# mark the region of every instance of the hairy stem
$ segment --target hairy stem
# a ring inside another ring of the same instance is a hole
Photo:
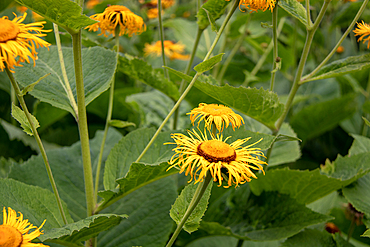
[[[45,166],[48,176],[50,182],[52,187],[57,204],[64,224],[68,223],[66,218],[60,197],[58,191],[53,175],[51,169],[47,156],[46,152],[36,128],[32,121],[30,112],[28,110],[27,106],[25,102],[18,84],[15,79],[13,75],[8,68],[4,68],[10,80],[15,93],[23,110],[25,114],[29,124],[31,127],[33,135],[34,136],[40,150]]]
[[[271,92],[272,90],[273,92],[275,79],[277,67],[278,60],[277,62],[278,52],[278,36],[277,32],[278,18],[278,0],[276,2],[276,4],[272,14],[273,34],[273,66],[271,74],[270,89]],[[308,1],[309,0],[305,1],[308,2]]]

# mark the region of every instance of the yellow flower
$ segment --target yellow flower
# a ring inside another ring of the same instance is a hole
[[[163,9],[169,8],[170,7],[174,5],[175,3],[175,1],[173,0],[162,0],[161,2]],[[149,5],[153,6],[157,6],[158,4],[158,0],[151,0],[149,4]]]
[[[158,9],[156,8],[151,8],[147,10],[147,15],[149,19],[154,19],[158,17]]]
[[[40,243],[31,243],[32,240],[40,236],[44,232],[40,231],[46,220],[38,228],[30,223],[29,223],[27,219],[23,220],[23,214],[19,212],[20,215],[18,217],[16,212],[8,206],[8,214],[6,211],[5,206],[3,209],[3,223],[0,227],[0,247],[26,247],[47,246]],[[30,233],[28,232],[32,229],[36,229]]]
[[[344,50],[345,50],[343,46],[339,46],[336,51],[336,53],[340,54],[344,52]]]
[[[208,171],[215,182],[219,182],[220,187],[223,180],[227,179],[227,185],[223,187],[227,188],[235,184],[235,187],[246,182],[252,181],[250,177],[257,178],[255,174],[250,170],[261,170],[264,174],[262,164],[268,164],[257,157],[260,156],[265,157],[259,148],[250,148],[260,141],[243,147],[242,145],[251,138],[239,139],[230,144],[225,142],[228,138],[222,141],[222,135],[211,136],[208,140],[206,132],[199,134],[195,131],[188,131],[189,137],[180,133],[170,134],[176,143],[170,143],[178,145],[172,150],[176,152],[171,158],[169,162],[171,166],[169,169],[175,166],[180,167],[180,173],[185,172],[186,176],[190,174],[190,183],[194,177],[195,183],[202,182]]]
[[[184,52],[185,48],[185,46],[179,42],[177,43],[167,40],[166,40],[162,43],[164,43],[164,54],[172,60],[175,59],[184,60],[188,60],[190,56],[188,55],[180,54]],[[145,51],[145,56],[152,54],[159,56],[161,56],[162,49],[161,45],[161,41],[157,41],[155,44],[151,45],[147,43],[145,44],[144,53]]]
[[[93,15],[89,18],[99,21],[99,22],[89,26],[85,27],[85,29],[89,28],[89,31],[96,31],[100,28],[102,33],[106,38],[110,34],[114,35],[115,29],[119,24],[120,28],[119,36],[127,34],[131,37],[134,33],[139,34],[146,30],[146,26],[141,17],[136,15],[127,8],[123,6],[117,5],[113,5],[106,8],[103,13]]]
[[[100,0],[88,0],[86,3],[86,8],[88,9],[92,9],[102,1]]]
[[[263,12],[267,10],[268,9],[272,10],[270,11],[272,12],[276,2],[275,0],[240,0],[239,5],[239,10],[241,5],[242,5],[253,12],[254,11],[262,10]],[[225,1],[229,1],[231,0],[227,0]]]
[[[368,42],[367,48],[369,48],[370,46],[370,25],[366,23],[365,24],[363,20],[362,23],[356,23],[358,24],[357,28],[353,31],[355,34],[355,36],[361,35],[359,39],[357,40],[358,42],[363,40],[363,43]],[[365,39],[365,36],[369,36],[367,37]]]
[[[42,32],[49,32],[52,30],[42,30],[43,26],[46,22],[45,21],[26,24],[20,23],[26,18],[27,12],[22,16],[18,17],[14,13],[15,17],[11,22],[6,15],[0,19],[0,71],[3,71],[7,66],[10,70],[17,66],[23,66],[19,63],[26,61],[29,63],[29,57],[35,61],[37,58],[37,53],[35,49],[40,47],[47,47],[51,45],[39,37],[47,36]]]
[[[198,118],[198,127],[200,121],[204,120],[206,128],[211,129],[213,123],[219,131],[223,131],[224,126],[228,127],[230,122],[234,131],[236,127],[240,127],[244,122],[243,118],[238,114],[234,113],[232,109],[223,105],[213,104],[208,105],[204,103],[200,103],[198,107],[193,109],[190,113],[187,113],[187,115],[190,115],[190,119],[193,125]]]

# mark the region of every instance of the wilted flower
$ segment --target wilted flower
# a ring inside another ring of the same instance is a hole
[[[268,165],[257,157],[260,156],[265,157],[259,148],[250,148],[260,141],[244,146],[241,146],[251,138],[239,139],[230,144],[224,142],[228,139],[227,137],[224,141],[222,135],[211,136],[209,140],[206,132],[198,134],[196,131],[188,131],[189,137],[180,133],[170,134],[176,143],[169,143],[178,145],[173,150],[175,153],[169,162],[171,168],[176,166],[180,167],[180,173],[185,172],[186,177],[189,173],[191,178],[189,182],[193,179],[197,182],[201,182],[209,171],[214,181],[218,181],[220,187],[223,180],[227,181],[226,189],[235,183],[235,187],[246,182],[252,181],[250,177],[257,178],[255,174],[250,169],[263,171],[262,163]]]
[[[31,243],[32,240],[38,237],[43,234],[40,230],[44,224],[46,220],[42,223],[40,227],[37,227],[28,222],[28,220],[23,220],[23,214],[19,212],[20,215],[18,217],[16,212],[8,206],[8,214],[6,211],[5,206],[3,209],[3,223],[0,227],[0,246],[5,247],[36,247],[47,246],[40,243]],[[30,234],[29,231],[33,229],[35,229]]]
[[[184,52],[185,48],[185,46],[179,42],[177,43],[167,40],[163,41],[164,47],[164,54],[172,60],[175,59],[184,60],[188,60],[190,56],[181,54],[182,53]],[[161,56],[162,49],[161,42],[162,41],[157,41],[156,43],[152,45],[148,44],[145,44],[144,53],[145,51],[145,56],[147,56],[151,54],[153,54],[157,56]]]
[[[206,128],[211,129],[213,123],[219,131],[223,131],[224,126],[228,127],[230,122],[234,131],[236,127],[240,127],[244,122],[243,118],[238,114],[234,113],[232,109],[223,105],[214,104],[210,104],[200,103],[198,107],[193,109],[190,113],[187,113],[187,115],[190,115],[190,119],[193,125],[196,120],[198,120],[198,127],[200,121],[204,120]]]
[[[120,31],[119,36],[127,34],[131,37],[134,33],[139,34],[146,30],[146,26],[141,17],[136,15],[127,8],[123,6],[117,5],[113,5],[108,7],[107,7],[103,13],[99,14],[91,15],[93,16],[89,17],[100,22],[85,27],[85,29],[89,28],[89,31],[96,31],[100,28],[102,33],[106,38],[110,34],[114,35],[116,27],[120,25]]]
[[[0,69],[2,71],[7,67],[12,70],[16,66],[23,66],[19,63],[27,61],[29,64],[29,57],[35,61],[37,59],[37,55],[36,48],[43,47],[47,47],[51,45],[39,37],[47,36],[42,32],[49,32],[52,30],[42,30],[43,26],[46,22],[38,22],[27,24],[22,23],[28,14],[26,13],[23,14],[25,15],[18,17],[14,13],[15,17],[12,21],[8,20],[7,16],[0,18]]]
[[[367,48],[369,48],[370,46],[370,25],[366,23],[365,24],[363,20],[362,23],[356,23],[358,24],[357,28],[353,31],[355,34],[355,36],[361,35],[359,39],[357,40],[358,42],[363,40],[363,43],[368,42]],[[366,37],[367,36],[369,37]]]

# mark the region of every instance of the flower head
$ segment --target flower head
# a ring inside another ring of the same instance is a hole
[[[29,63],[29,57],[35,61],[37,58],[37,53],[35,49],[40,47],[47,47],[51,45],[39,37],[47,36],[42,32],[48,32],[52,30],[42,30],[43,26],[46,22],[38,22],[27,24],[22,23],[28,14],[26,13],[23,14],[25,15],[18,17],[14,13],[15,17],[11,22],[6,15],[0,19],[0,71],[3,71],[7,66],[10,70],[17,66],[23,66],[19,63],[26,61]]]
[[[363,20],[362,23],[356,23],[358,24],[357,28],[353,31],[355,34],[355,36],[361,35],[357,41],[359,41],[358,42],[363,40],[363,43],[368,42],[367,48],[369,48],[370,46],[370,25],[366,23],[365,24]],[[369,37],[366,37],[367,36]]]
[[[89,31],[96,31],[100,28],[103,35],[106,37],[110,34],[114,35],[116,27],[119,26],[120,30],[119,36],[127,34],[131,37],[134,33],[139,34],[146,30],[146,26],[141,17],[136,15],[127,8],[123,6],[117,5],[113,5],[106,8],[103,13],[93,15],[89,17],[100,22],[85,27],[85,29],[89,28]]]
[[[240,0],[239,5],[239,10],[242,5],[253,12],[254,11],[262,10],[263,12],[267,10],[268,8],[272,12],[276,2],[275,0]],[[227,0],[225,1],[229,1],[231,0]]]
[[[257,178],[255,174],[250,169],[263,171],[262,165],[267,163],[260,160],[258,156],[265,157],[259,148],[250,148],[258,142],[243,147],[242,145],[251,138],[239,139],[230,144],[224,142],[229,138],[223,139],[222,135],[211,136],[208,140],[206,132],[198,134],[196,131],[188,131],[189,137],[180,133],[175,133],[171,135],[177,145],[173,150],[175,153],[169,162],[171,167],[180,166],[180,173],[185,172],[186,177],[189,173],[191,177],[190,183],[194,177],[195,183],[201,182],[209,171],[214,181],[218,181],[220,187],[223,180],[227,180],[227,185],[223,187],[227,188],[235,184],[235,187],[246,182],[252,181],[250,177]]]
[[[184,60],[188,60],[190,56],[188,55],[180,54],[184,52],[185,48],[185,46],[179,42],[177,43],[167,40],[166,40],[162,43],[164,43],[164,54],[172,60],[175,59]],[[162,41],[157,41],[156,43],[151,45],[149,44],[145,44],[144,53],[145,51],[145,56],[152,54],[159,56],[161,56],[162,49],[161,42]]]
[[[86,8],[88,9],[92,9],[97,5],[101,3],[101,0],[90,0],[86,1]]]
[[[19,212],[20,215],[18,217],[16,212],[8,206],[8,214],[6,211],[5,206],[3,209],[3,223],[0,227],[0,246],[5,247],[26,247],[47,246],[40,243],[31,243],[31,241],[42,234],[44,234],[40,230],[44,224],[46,220],[42,223],[40,227],[37,227],[28,222],[28,220],[23,220],[23,214]],[[30,233],[28,232],[32,229],[36,229]]]
[[[240,127],[244,122],[243,118],[238,114],[234,113],[232,109],[223,105],[213,104],[208,105],[204,103],[200,103],[198,107],[193,109],[190,113],[187,113],[187,115],[190,115],[190,119],[193,125],[198,118],[198,126],[200,121],[204,120],[206,128],[211,129],[213,123],[219,131],[223,131],[224,126],[228,127],[230,122],[234,131],[236,127]]]

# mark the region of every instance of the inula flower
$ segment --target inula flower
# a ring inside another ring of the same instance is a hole
[[[119,37],[126,34],[131,37],[134,33],[139,34],[146,30],[146,26],[141,17],[136,15],[127,8],[123,6],[117,5],[113,5],[108,7],[107,7],[103,13],[96,14],[89,17],[93,19],[99,21],[99,22],[86,27],[85,29],[89,28],[89,31],[98,31],[99,27],[101,29],[101,33],[106,37],[110,34],[114,35],[115,30],[117,26],[120,26],[120,30]]]
[[[251,138],[239,139],[230,144],[224,142],[228,139],[227,137],[224,141],[222,135],[212,135],[209,140],[206,132],[198,134],[196,131],[188,131],[189,137],[180,133],[175,133],[171,135],[175,142],[170,144],[178,144],[173,150],[175,153],[169,161],[171,168],[175,166],[180,167],[180,173],[185,172],[186,176],[190,174],[190,182],[194,179],[196,183],[201,182],[209,171],[214,181],[219,183],[218,187],[222,185],[223,180],[227,180],[227,185],[223,186],[227,188],[235,184],[235,187],[246,182],[252,181],[250,177],[257,178],[255,174],[250,169],[263,171],[262,165],[267,163],[260,160],[258,156],[265,157],[259,148],[252,148],[257,142],[243,146]]]
[[[88,9],[92,9],[97,5],[101,3],[101,0],[90,0],[86,1],[86,8]]]
[[[172,60],[175,59],[184,60],[188,60],[190,56],[188,55],[180,54],[184,52],[185,48],[185,46],[179,42],[177,43],[168,40],[164,40],[164,54]],[[162,49],[161,45],[161,41],[157,41],[156,43],[152,45],[148,44],[145,44],[144,53],[145,51],[145,56],[147,56],[151,54],[153,54],[157,56],[161,56]]]
[[[169,8],[170,7],[174,5],[175,3],[175,1],[173,0],[162,0],[161,2],[163,9]],[[157,7],[158,3],[158,0],[152,0],[147,4],[152,7]]]
[[[356,23],[358,24],[357,28],[353,31],[355,34],[355,36],[357,36],[361,35],[357,41],[359,41],[358,42],[363,40],[363,43],[368,42],[367,48],[369,48],[370,46],[370,25],[366,23],[365,24],[363,20],[362,23]]]
[[[3,223],[0,227],[0,247],[28,247],[47,246],[40,243],[31,243],[32,240],[38,237],[43,234],[40,230],[44,224],[46,220],[42,223],[40,227],[37,227],[29,223],[27,219],[23,220],[23,214],[19,212],[20,215],[18,217],[16,212],[8,206],[8,212],[6,212],[5,206],[3,209]],[[32,231],[29,233],[30,229]]]
[[[242,5],[253,12],[254,11],[262,10],[263,12],[267,10],[268,9],[272,10],[270,11],[272,12],[276,2],[275,0],[240,0],[239,5],[239,9]],[[231,0],[227,0],[225,1],[229,1]]]
[[[28,13],[24,13],[24,15],[19,17],[15,16],[13,20],[9,20],[7,16],[0,18],[0,71],[3,71],[7,66],[10,70],[17,66],[23,66],[19,63],[27,61],[29,64],[29,57],[35,61],[37,59],[37,55],[36,48],[43,47],[47,47],[51,45],[39,37],[47,36],[42,32],[48,32],[52,30],[42,30],[43,26],[46,22],[45,21],[26,24],[21,23],[26,17]]]
[[[223,131],[224,126],[228,127],[230,123],[234,131],[236,127],[240,127],[244,122],[243,118],[238,114],[234,113],[232,109],[223,105],[214,104],[210,104],[200,103],[198,107],[193,109],[190,113],[187,113],[187,115],[190,115],[190,119],[193,125],[196,120],[198,120],[198,127],[200,122],[204,120],[206,128],[211,129],[213,123],[219,131]]]

